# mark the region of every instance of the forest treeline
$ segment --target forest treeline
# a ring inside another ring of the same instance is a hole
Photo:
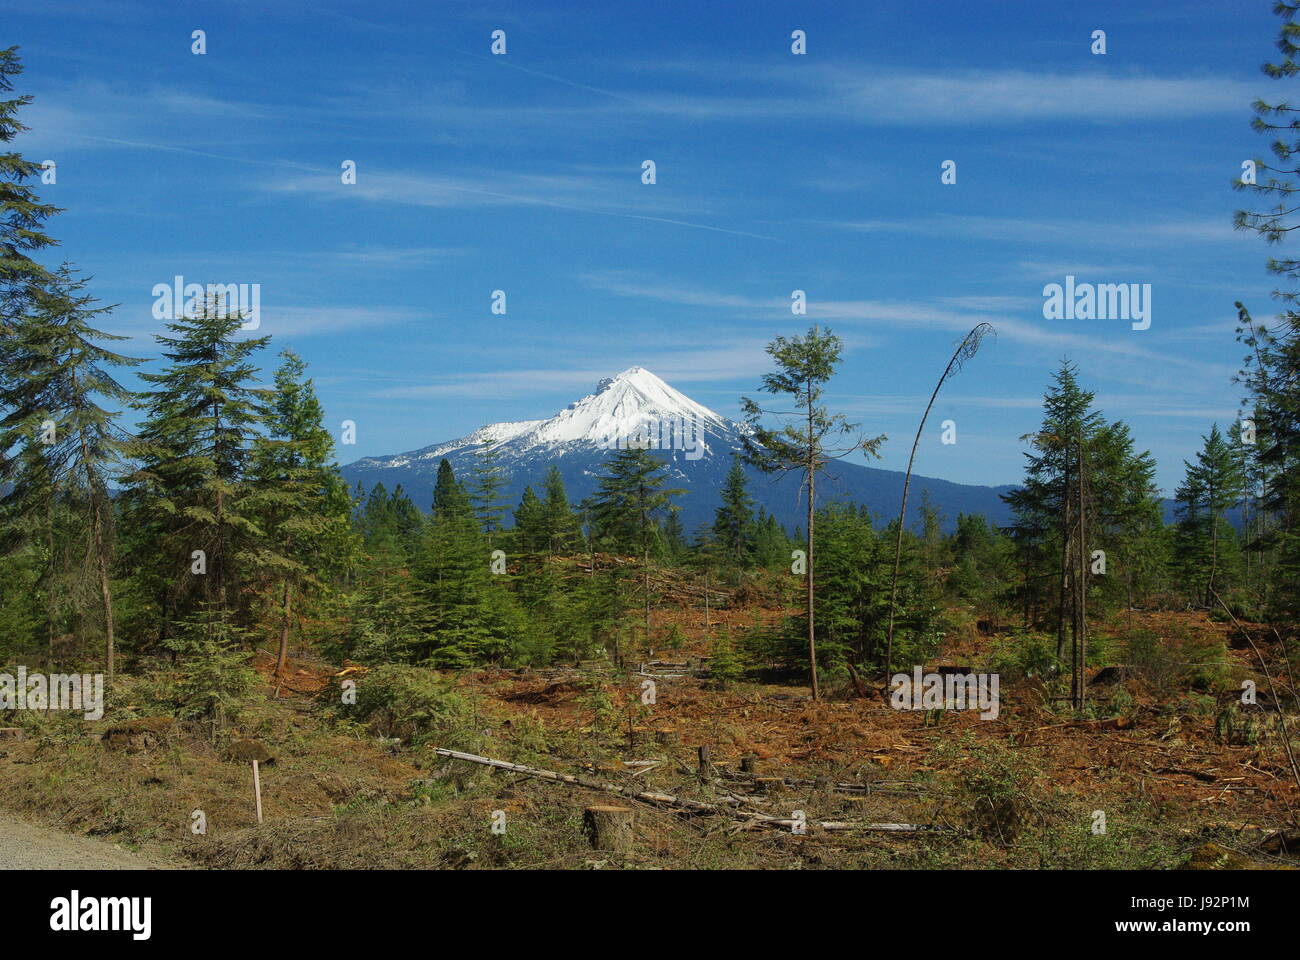
[[[332,437],[304,360],[242,330],[242,318],[218,297],[199,300],[157,337],[161,359],[148,364],[119,352],[111,315],[73,264],[51,264],[49,225],[59,211],[39,198],[40,166],[8,148],[0,157],[0,663],[136,673],[167,668],[181,712],[212,717],[251,686],[250,651],[308,649],[334,661],[419,664],[444,669],[606,660],[622,664],[682,645],[681,631],[656,616],[662,604],[688,596],[710,639],[714,678],[723,681],[756,670],[807,671],[810,657],[832,678],[883,673],[899,517],[813,497],[801,529],[785,530],[750,498],[744,465],[801,474],[807,494],[833,459],[875,453],[885,438],[867,438],[825,404],[842,343],[819,326],[768,345],[773,367],[759,389],[795,412],[783,419],[746,397],[752,441],[737,451],[712,523],[685,531],[675,508],[688,493],[670,488],[663,460],[638,448],[612,451],[592,497],[573,503],[554,468],[516,503],[505,503],[506,465],[488,449],[465,476],[441,462],[432,503],[414,503],[401,488],[349,489],[338,471]],[[1050,656],[1063,663],[1069,638],[1123,609],[1199,607],[1292,625],[1300,612],[1300,317],[1283,289],[1284,313],[1272,324],[1257,323],[1240,304],[1242,419],[1206,427],[1202,447],[1185,465],[1175,523],[1165,523],[1152,455],[1137,447],[1128,425],[1098,409],[1078,367],[1062,362],[1044,398],[1041,428],[1030,437],[1023,483],[1007,497],[1014,520],[1001,529],[979,516],[944,517],[923,501],[903,525],[891,665],[922,663],[938,649],[955,606],[1055,639]],[[1259,104],[1259,127],[1274,134],[1279,167],[1241,189],[1278,193],[1294,189],[1295,110]],[[6,146],[22,134],[19,57],[12,47],[0,57],[0,135]],[[742,628],[710,622],[710,603],[777,611]],[[1277,241],[1288,228],[1285,212],[1240,215],[1239,225]],[[1269,268],[1294,281],[1300,264],[1274,259]],[[138,367],[139,389],[123,385],[124,374]]]

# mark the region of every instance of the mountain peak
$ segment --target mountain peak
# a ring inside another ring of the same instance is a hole
[[[734,432],[734,426],[714,412],[692,400],[643,367],[635,365],[614,376],[601,379],[593,393],[574,402],[555,416],[517,440],[532,445],[568,444],[576,442],[604,446],[645,434],[649,427],[661,433],[665,424],[674,424],[686,429],[726,434]]]
[[[393,457],[372,459],[370,463],[392,466],[438,459],[454,452],[491,447],[509,459],[540,455],[559,457],[576,450],[615,449],[634,444],[667,450],[683,450],[693,460],[712,451],[737,449],[743,428],[682,394],[646,368],[635,364],[612,377],[601,378],[594,392],[575,401],[549,419],[488,424],[465,437]]]

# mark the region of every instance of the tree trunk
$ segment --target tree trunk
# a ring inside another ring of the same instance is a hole
[[[1208,583],[1207,595],[1205,601],[1207,607],[1212,605],[1211,599],[1214,594],[1214,583],[1217,567],[1218,520],[1217,512],[1211,507],[1210,515],[1212,531],[1212,552]]]
[[[1078,509],[1079,537],[1078,554],[1079,572],[1076,587],[1077,592],[1078,626],[1077,636],[1078,650],[1078,703],[1080,710],[1084,707],[1086,699],[1086,654],[1087,642],[1086,597],[1088,570],[1088,552],[1086,542],[1086,473],[1084,469],[1084,452],[1080,441],[1078,452],[1078,479],[1076,484],[1078,491]]]
[[[651,629],[651,611],[648,543],[643,555],[643,586],[645,597],[645,624],[646,646],[649,657],[653,657],[654,653]]]
[[[818,675],[816,658],[814,596],[814,528],[815,468],[813,430],[813,404],[811,392],[811,384],[809,384],[808,413],[808,496],[807,517],[806,598],[811,686],[811,696],[814,701],[819,698]]]
[[[111,688],[115,671],[115,628],[107,552],[103,534],[103,503],[99,487],[90,464],[88,447],[84,432],[80,436],[82,460],[92,504],[92,534],[104,620],[105,638],[106,683]]]
[[[1062,546],[1060,572],[1056,657],[1059,662],[1063,658],[1066,632],[1066,594],[1070,539],[1072,529],[1070,513],[1070,474],[1069,453],[1068,446],[1065,452],[1065,460],[1064,483],[1062,499],[1062,524],[1061,528]]]
[[[630,808],[608,805],[594,805],[586,808],[584,812],[584,827],[592,847],[597,850],[621,856],[625,856],[631,852],[634,838],[634,811]]]
[[[277,678],[281,677],[286,668],[288,643],[291,619],[291,609],[292,591],[290,582],[286,579],[284,587],[282,609],[282,621],[279,639],[279,647],[275,674]]]
[[[47,561],[47,576],[46,593],[48,657],[52,668],[55,658],[55,638],[56,634],[55,621],[55,552],[53,511],[54,489],[52,484],[45,505]]]

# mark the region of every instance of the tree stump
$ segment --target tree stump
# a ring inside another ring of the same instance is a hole
[[[659,730],[655,732],[656,742],[661,745],[678,745],[681,741],[681,735],[679,731],[673,730]]]
[[[698,747],[698,776],[703,782],[712,779],[712,766],[710,758],[710,747],[707,745],[702,745]]]
[[[758,772],[758,767],[757,758],[753,756],[743,756],[740,760],[740,772],[745,774],[756,775]]]
[[[634,810],[624,807],[605,805],[594,805],[586,808],[584,814],[584,827],[593,849],[624,856],[631,852],[634,836]]]
[[[161,744],[173,727],[174,721],[169,717],[150,717],[132,720],[114,725],[104,731],[101,741],[106,749],[133,752],[142,751]]]

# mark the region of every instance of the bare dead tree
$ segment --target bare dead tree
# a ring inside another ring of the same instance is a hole
[[[892,651],[895,626],[897,589],[901,558],[902,541],[911,475],[916,454],[927,419],[940,390],[948,378],[961,369],[965,362],[976,354],[985,336],[997,333],[990,323],[982,322],[974,327],[959,344],[933,391],[922,417],[913,443],[906,473],[898,522],[891,586],[886,653],[886,678],[892,671]]]

